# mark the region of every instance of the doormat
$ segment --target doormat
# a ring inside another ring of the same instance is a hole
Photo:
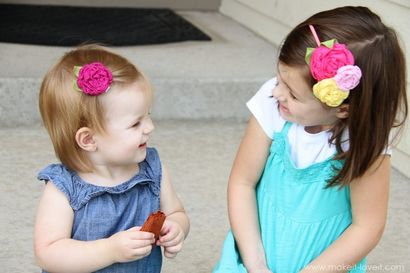
[[[64,6],[0,4],[0,42],[58,46],[76,46],[86,43],[100,43],[104,45],[111,46],[148,45],[188,41],[208,41],[212,39],[176,13],[169,9],[109,8],[79,7]]]

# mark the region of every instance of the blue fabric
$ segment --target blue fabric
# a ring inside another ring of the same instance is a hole
[[[147,155],[145,160],[139,164],[139,172],[128,181],[113,187],[106,187],[89,184],[81,179],[77,173],[60,164],[49,165],[38,174],[38,179],[44,181],[51,181],[61,191],[66,195],[74,212],[74,218],[71,238],[83,241],[96,240],[109,237],[117,232],[126,230],[135,226],[141,226],[150,214],[160,209],[160,191],[162,172],[160,158],[155,148],[147,148]],[[157,273],[161,271],[162,260],[161,247],[155,246],[149,256],[137,261],[126,263],[117,263],[98,271],[116,273],[122,272]]]
[[[290,157],[290,148],[287,138],[287,134],[291,124],[287,122],[282,131],[274,135],[268,158],[261,178],[257,186],[256,191],[261,237],[264,248],[268,266],[271,271],[277,273],[297,273],[317,257],[330,245],[348,228],[352,221],[349,186],[341,189],[335,187],[325,189],[326,181],[335,174],[335,169],[341,169],[343,162],[334,160],[330,158],[324,161],[313,164],[305,168],[296,168]],[[213,272],[218,273],[243,273],[247,272],[240,257],[233,234],[230,230],[223,246],[221,257]],[[365,272],[366,262],[364,258],[353,270],[349,271],[354,273]]]

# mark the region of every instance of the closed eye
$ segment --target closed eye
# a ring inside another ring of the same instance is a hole
[[[133,125],[131,126],[134,127],[138,127],[140,124],[139,120],[138,122],[137,122]]]
[[[292,90],[286,83],[282,81],[282,80],[281,78],[281,83],[285,85],[286,89],[288,89],[289,95],[290,93],[291,98],[297,100],[296,96],[294,95]]]
[[[287,88],[292,99],[298,100],[296,96],[295,97],[294,93],[290,87],[286,84],[285,85]]]

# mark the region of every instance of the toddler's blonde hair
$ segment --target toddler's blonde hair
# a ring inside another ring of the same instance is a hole
[[[140,88],[147,94],[149,103],[152,101],[152,89],[148,79],[144,76],[142,72],[126,59],[110,51],[105,47],[97,45],[83,45],[65,54],[61,59],[46,75],[43,80],[40,91],[39,100],[39,106],[43,122],[50,136],[56,155],[64,165],[73,170],[77,171],[88,172],[93,169],[91,163],[85,153],[77,144],[75,138],[77,130],[83,127],[88,127],[100,133],[104,133],[104,110],[100,102],[99,96],[91,96],[75,90],[73,86],[74,77],[73,66],[82,66],[94,62],[100,62],[112,72],[113,77],[113,81],[110,88],[107,92],[117,92],[123,87],[134,83],[138,83]]]

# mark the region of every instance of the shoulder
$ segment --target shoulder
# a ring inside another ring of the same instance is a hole
[[[52,180],[54,184],[59,184],[63,185],[72,184],[70,183],[73,177],[74,171],[68,169],[65,165],[61,164],[50,164],[39,172],[37,176],[38,180],[47,182]]]
[[[46,167],[39,172],[37,176],[38,180],[46,182],[52,182],[56,188],[62,192],[67,198],[71,202],[73,195],[75,191],[74,187],[73,182],[74,171],[70,170],[65,165],[61,164],[51,164]]]
[[[61,164],[50,164],[39,172],[38,175],[38,179],[41,180],[51,180],[50,178],[52,177],[68,175],[70,172],[68,168],[65,165]]]
[[[277,101],[272,95],[272,90],[276,87],[278,82],[276,76],[264,83],[252,98],[247,102],[247,106],[250,111],[264,131],[267,136],[272,139],[274,132],[280,132],[285,124],[285,120],[281,117],[278,108]]]
[[[381,155],[365,172],[362,176],[354,180],[349,186],[351,194],[351,199],[353,218],[353,224],[358,224],[359,226],[368,227],[370,232],[376,231],[376,235],[379,240],[381,233],[377,233],[377,230],[383,230],[384,228],[387,215],[388,200],[388,196],[390,184],[390,171],[391,167],[390,160],[390,156]]]

